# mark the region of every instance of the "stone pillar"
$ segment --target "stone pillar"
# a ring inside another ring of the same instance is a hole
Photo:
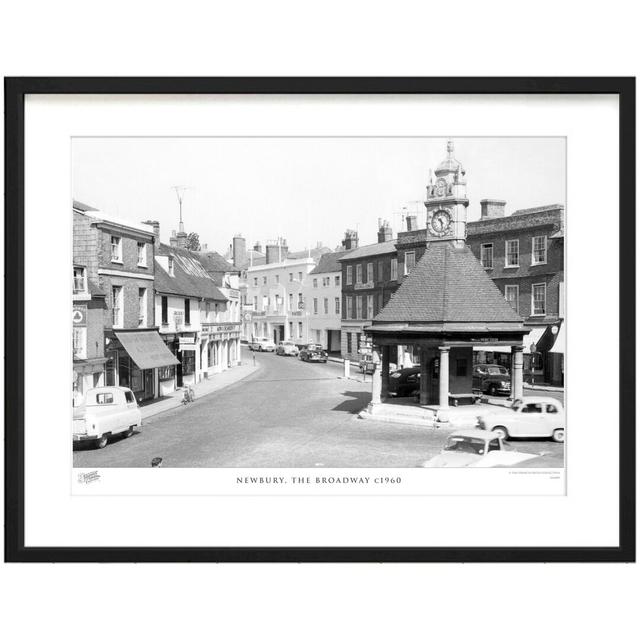
[[[381,374],[381,401],[385,402],[388,397],[389,381],[390,347],[386,345],[382,347]]]
[[[514,399],[523,399],[523,346],[512,346],[511,350],[512,358],[512,369],[511,390],[511,394]]]
[[[421,405],[425,405],[429,404],[429,386],[428,355],[428,351],[424,348],[420,348],[420,378],[419,401]]]
[[[449,347],[445,346],[441,346],[439,349],[440,353],[439,376],[439,405],[442,407],[449,407]]]
[[[371,404],[380,404],[381,400],[382,385],[381,376],[381,368],[379,362],[379,354],[377,349],[373,349],[373,361],[378,360],[378,364],[372,374],[372,393]]]

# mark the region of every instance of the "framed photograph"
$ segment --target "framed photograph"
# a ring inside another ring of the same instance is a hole
[[[5,80],[6,251],[5,346],[6,513],[5,556],[8,561],[265,562],[632,562],[635,558],[635,79],[631,78],[9,78]]]

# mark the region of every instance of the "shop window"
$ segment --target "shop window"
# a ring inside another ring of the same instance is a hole
[[[164,366],[158,368],[158,376],[160,381],[172,380],[174,377],[174,371],[175,367],[172,365],[170,366]]]
[[[186,350],[182,352],[182,369],[183,375],[187,375],[195,373],[195,350]]]

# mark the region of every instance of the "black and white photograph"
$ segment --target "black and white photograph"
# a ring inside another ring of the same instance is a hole
[[[260,482],[280,482],[277,469],[420,469],[426,475],[441,467],[563,470],[570,437],[566,432],[565,362],[566,358],[565,265],[566,138],[562,137],[450,137],[75,137],[71,144],[72,171],[73,287],[72,297],[73,367],[71,387],[73,463],[75,469],[128,468],[231,468],[277,470],[260,475]],[[78,483],[90,484],[96,472],[78,475]]]

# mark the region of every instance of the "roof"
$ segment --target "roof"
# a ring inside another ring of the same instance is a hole
[[[517,210],[512,213],[513,216],[519,215],[523,215],[535,213],[549,212],[551,211],[564,210],[564,205],[560,204],[552,204],[536,207]]]
[[[187,297],[194,297],[222,301],[227,301],[227,297],[219,290],[196,255],[188,250],[161,244],[156,251],[156,257],[169,256],[174,257],[174,275],[170,276],[163,267],[161,261],[156,259],[154,285],[157,292]]]
[[[228,261],[216,252],[210,251],[205,252],[196,252],[198,260],[199,260],[207,272],[230,272],[237,273],[241,270]]]
[[[88,205],[74,199],[73,202],[73,209],[75,209],[82,212],[95,212],[99,210]]]
[[[459,248],[449,241],[431,243],[420,260],[393,295],[386,306],[374,319],[374,327],[377,323],[394,322],[443,323],[517,323],[519,329],[522,325],[523,319],[514,311],[466,244]]]
[[[290,260],[306,258],[310,257],[316,260],[320,259],[323,255],[333,251],[327,247],[322,246],[320,247],[316,247],[314,248],[296,252],[289,252],[286,256],[286,260]]]
[[[309,274],[318,274],[336,272],[340,272],[342,267],[339,261],[340,258],[348,253],[348,251],[343,251],[339,252],[332,252],[326,253],[321,256],[318,265]]]
[[[376,255],[380,255],[388,253],[392,253],[396,251],[396,245],[397,239],[385,242],[381,242],[361,247],[348,251],[340,258],[338,258],[339,261],[363,258]]]

